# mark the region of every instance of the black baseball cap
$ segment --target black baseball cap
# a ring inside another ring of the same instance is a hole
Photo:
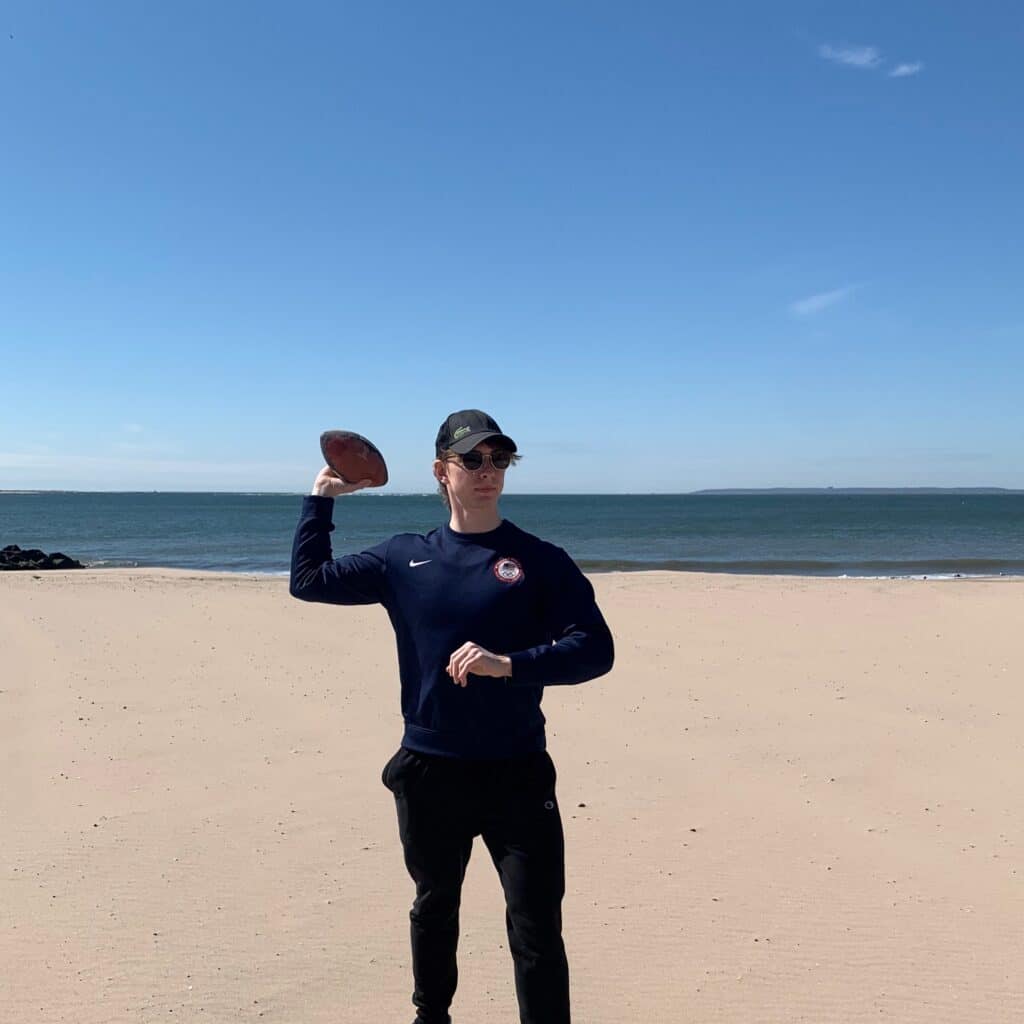
[[[514,441],[502,432],[496,421],[484,412],[474,409],[451,413],[441,425],[436,438],[436,453],[439,457],[446,449],[461,455],[469,452],[479,443],[487,441],[513,452],[518,451]]]

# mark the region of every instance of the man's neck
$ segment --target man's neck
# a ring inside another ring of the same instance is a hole
[[[475,510],[458,507],[453,505],[449,525],[454,532],[471,534],[489,532],[498,528],[503,521],[496,506]]]

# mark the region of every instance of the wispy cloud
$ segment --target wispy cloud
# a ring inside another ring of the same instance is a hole
[[[851,294],[857,286],[852,284],[841,288],[805,297],[790,304],[789,309],[792,314],[801,317],[806,317],[816,314],[841,301]]]
[[[164,441],[158,442],[142,442],[126,441],[113,443],[112,447],[115,452],[143,457],[174,457],[182,455],[185,449],[180,445]]]
[[[147,466],[155,470],[174,472],[191,472],[217,474],[226,472],[243,473],[257,470],[294,468],[292,464],[270,462],[262,463],[240,463],[179,459],[166,459],[154,460],[115,456],[62,453],[50,454],[24,451],[14,452],[0,451],[0,468],[7,469],[29,468],[36,469],[66,469],[69,464],[99,469],[117,469]]]
[[[879,50],[874,46],[838,47],[824,44],[819,47],[818,53],[823,58],[837,63],[861,69],[870,70],[878,67],[881,62],[881,55]]]
[[[838,64],[866,71],[882,71],[884,66],[881,50],[874,46],[833,46],[829,44],[823,44],[818,47],[818,55],[822,58]],[[886,77],[895,78],[910,77],[923,71],[924,63],[920,61],[898,63],[886,73]]]
[[[240,462],[141,456],[131,453],[102,456],[64,452],[54,454],[20,451],[0,451],[0,472],[9,475],[17,488],[30,487],[140,490],[185,488],[219,490],[236,488],[240,490],[253,489],[253,481],[290,481],[297,475],[294,462]],[[13,486],[4,480],[4,487]]]
[[[817,464],[823,465],[868,463],[878,465],[892,465],[903,464],[920,465],[924,459],[935,459],[968,464],[988,461],[993,458],[993,453],[986,451],[976,451],[937,447],[906,448],[898,451],[888,446],[884,452],[862,453],[829,453],[827,459],[815,460]]]

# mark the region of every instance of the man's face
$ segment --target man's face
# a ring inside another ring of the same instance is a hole
[[[443,460],[435,460],[434,473],[439,482],[447,486],[449,500],[453,507],[457,505],[468,510],[476,510],[495,505],[503,490],[505,470],[496,469],[486,457],[481,467],[474,471],[466,470],[458,456],[450,456]],[[488,442],[481,442],[473,450],[488,457],[495,449]]]

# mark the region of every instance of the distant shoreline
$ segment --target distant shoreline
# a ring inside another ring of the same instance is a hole
[[[704,489],[687,493],[693,495],[731,496],[784,495],[803,496],[824,495],[901,495],[1024,494],[1024,489],[1016,489],[993,487],[898,487],[894,488],[874,487],[783,488],[766,488]]]

